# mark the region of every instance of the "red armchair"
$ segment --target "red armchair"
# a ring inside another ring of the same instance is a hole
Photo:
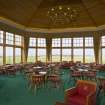
[[[92,82],[89,81],[79,80],[78,79],[77,84],[75,88],[73,88],[66,90],[65,99],[65,104],[68,105],[96,105],[96,84]]]

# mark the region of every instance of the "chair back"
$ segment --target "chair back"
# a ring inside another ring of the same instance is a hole
[[[36,84],[40,83],[44,81],[44,76],[42,75],[32,75],[32,82]]]
[[[56,81],[55,82],[59,80],[60,79],[58,75],[51,75],[47,77],[49,78],[47,79],[50,81],[54,81],[52,82]]]
[[[92,71],[88,71],[87,74],[87,76],[92,77],[96,77],[96,72]]]
[[[75,77],[82,76],[82,75],[81,71],[77,71],[75,70],[71,72],[71,77]]]
[[[78,80],[77,83],[77,87],[76,87],[78,90],[78,94],[85,96],[86,96],[92,92],[96,92],[96,83],[90,81]]]

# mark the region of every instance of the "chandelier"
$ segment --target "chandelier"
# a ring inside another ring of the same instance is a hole
[[[65,6],[57,6],[55,7],[49,8],[47,12],[47,14],[48,18],[52,24],[67,24],[75,22],[77,19],[79,14],[77,10],[72,8],[68,6],[69,7]]]

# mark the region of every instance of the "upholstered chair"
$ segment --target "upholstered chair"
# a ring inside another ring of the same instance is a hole
[[[65,95],[65,104],[68,105],[96,105],[96,83],[89,81],[82,80],[78,80],[76,86],[77,87],[71,88],[66,90]]]

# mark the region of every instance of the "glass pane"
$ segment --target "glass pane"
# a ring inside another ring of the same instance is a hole
[[[62,49],[62,61],[70,61],[71,59],[71,49]]]
[[[6,44],[10,44],[13,45],[13,38],[14,40],[13,36],[15,36],[11,33],[6,32]]]
[[[86,63],[95,62],[94,51],[94,49],[90,49],[89,48],[85,49],[85,61]]]
[[[83,47],[83,38],[73,38],[73,47]]]
[[[38,49],[38,61],[46,62],[46,49]]]
[[[22,36],[16,35],[15,36],[15,45],[17,45],[21,46],[22,44]]]
[[[73,49],[73,58],[75,62],[78,61],[84,62],[83,61],[83,49]]]
[[[102,41],[101,45],[104,46],[105,46],[105,36],[102,36],[101,40],[102,39],[101,43]]]
[[[4,64],[3,63],[3,48],[4,47],[0,46],[0,65]]]
[[[35,48],[36,44],[36,38],[30,38],[29,45],[30,46],[34,46]]]
[[[71,38],[62,38],[62,47],[71,47]]]
[[[105,48],[102,48],[102,63],[105,64]]]
[[[13,64],[13,47],[6,47],[6,64]]]
[[[35,62],[36,58],[35,60],[36,56],[36,49],[32,48],[29,48],[28,51],[28,57],[27,62]]]
[[[3,31],[0,31],[0,43],[3,43]]]
[[[15,63],[21,63],[21,48],[15,48]]]
[[[52,62],[59,62],[60,60],[60,49],[52,49]]]
[[[86,37],[85,40],[85,46],[88,47],[93,47],[93,37]]]
[[[38,47],[46,47],[46,39],[44,38],[38,38]]]
[[[56,38],[58,39],[52,39],[52,47],[60,47],[61,45],[61,44],[60,40],[61,42],[60,38]]]

